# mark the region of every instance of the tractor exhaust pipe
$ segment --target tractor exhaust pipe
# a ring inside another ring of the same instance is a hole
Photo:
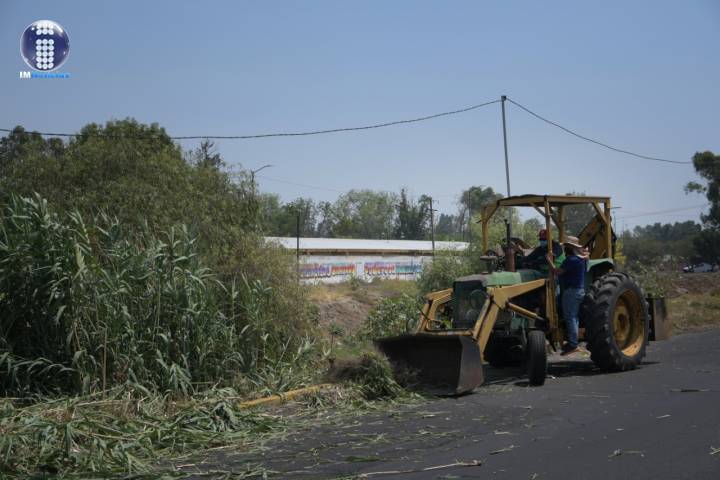
[[[511,222],[505,218],[506,232],[505,262],[505,270],[511,272],[516,272],[515,263],[515,249],[512,245],[511,241],[512,229]]]

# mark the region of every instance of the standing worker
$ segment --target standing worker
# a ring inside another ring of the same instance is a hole
[[[563,346],[561,355],[568,355],[577,351],[578,347],[579,309],[585,295],[584,284],[585,273],[587,268],[588,250],[579,244],[578,237],[567,236],[563,246],[566,257],[560,267],[556,268],[552,254],[545,255],[551,273],[558,276],[561,289],[561,301],[563,317],[566,325],[567,335],[567,342]]]

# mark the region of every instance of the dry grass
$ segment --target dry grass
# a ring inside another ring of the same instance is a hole
[[[673,298],[668,299],[668,316],[675,334],[704,328],[720,326],[720,292],[716,292],[710,293],[689,293]]]
[[[398,280],[377,280],[370,283],[354,281],[338,284],[325,284],[308,286],[308,298],[316,307],[318,312],[320,329],[327,337],[344,338],[350,338],[358,332],[372,311],[386,299],[408,295],[413,297],[417,295],[417,282]]]
[[[309,298],[315,302],[330,302],[349,297],[354,298],[359,301],[369,301],[374,303],[381,298],[398,296],[404,293],[409,294],[414,294],[418,291],[416,282],[411,281],[388,279],[382,279],[367,283],[355,281],[333,284],[321,284],[309,286]]]

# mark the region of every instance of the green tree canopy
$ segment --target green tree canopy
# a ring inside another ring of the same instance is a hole
[[[392,238],[395,209],[397,198],[395,194],[388,192],[381,192],[369,190],[351,190],[338,198],[331,209],[332,221],[332,233],[334,237],[348,238]]]
[[[417,203],[409,197],[405,189],[401,189],[400,198],[396,208],[397,212],[394,234],[396,238],[410,240],[423,240],[429,238],[430,226],[430,197],[423,195]]]
[[[586,225],[589,223],[596,214],[594,207],[590,204],[579,204],[575,205],[566,206],[564,210],[565,226],[566,231],[568,235],[578,236]],[[567,196],[586,196],[585,192],[568,192]]]
[[[704,152],[697,152],[693,157],[693,164],[698,175],[706,181],[705,185],[695,182],[689,182],[685,188],[686,192],[694,192],[704,194],[710,204],[710,208],[708,214],[701,217],[703,221],[709,226],[715,228],[720,228],[720,157],[709,150]]]

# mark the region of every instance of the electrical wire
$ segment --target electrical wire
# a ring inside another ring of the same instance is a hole
[[[711,204],[707,203],[688,207],[648,212],[626,216],[619,216],[618,219],[624,220],[647,216],[667,214],[686,211],[693,210],[700,208],[705,208]]]
[[[257,175],[257,178],[290,185],[312,189],[328,191],[342,194],[348,192],[328,187],[317,186],[299,183],[275,178],[269,177],[262,175]]]
[[[343,194],[352,189],[343,190],[327,187],[307,184],[261,175],[256,175],[256,178],[267,180],[274,182],[281,183],[304,188],[334,192]],[[440,202],[439,197],[457,197],[459,194],[441,194],[439,195],[429,195],[439,204]],[[244,173],[230,170],[227,174],[234,178],[248,175]]]
[[[301,132],[282,132],[248,135],[204,135],[168,136],[169,139],[176,140],[212,139],[217,140],[244,140],[277,137],[289,137],[306,136],[375,129],[404,124],[416,123],[442,117],[464,113],[497,103],[503,102],[499,99],[455,110],[438,113],[416,118],[381,123],[362,126],[327,129]],[[645,155],[618,148],[597,140],[587,137],[542,116],[510,98],[504,97],[511,103],[531,115],[578,138],[617,152],[647,160],[681,165],[692,164],[692,161],[679,161]],[[96,137],[116,139],[127,139],[154,140],[162,138],[156,135],[147,136],[129,135],[131,136],[84,133],[66,133],[29,131],[25,133],[47,136],[75,138],[76,137]],[[12,133],[13,129],[0,128],[0,132]]]
[[[355,127],[337,128],[332,129],[298,132],[290,132],[272,133],[249,135],[234,135],[230,136],[210,135],[170,136],[169,138],[175,140],[208,139],[240,139],[242,140],[275,137],[285,137],[306,136],[353,131],[357,131],[381,128],[397,125],[415,123],[442,117],[464,113],[497,103],[501,101],[499,99],[455,110],[438,113],[416,118]],[[56,133],[32,131],[27,133],[46,136],[67,137],[94,137],[113,138],[158,139],[158,136],[129,136],[97,134],[84,134]],[[12,132],[12,129],[8,129],[0,128],[1,132]]]
[[[533,116],[574,136],[584,140],[598,145],[617,152],[633,156],[642,159],[660,162],[664,162],[674,164],[692,164],[692,161],[679,161],[644,155],[618,148],[580,134],[572,130],[546,118],[538,114],[526,107],[516,102],[510,98],[506,97],[508,101]]]

